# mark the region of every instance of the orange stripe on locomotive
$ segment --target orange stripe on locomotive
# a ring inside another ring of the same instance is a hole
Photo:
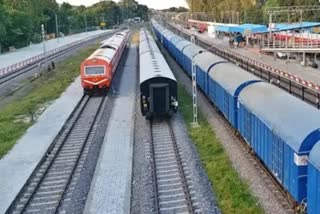
[[[95,89],[108,89],[111,84],[113,75],[120,61],[121,57],[126,45],[128,37],[128,32],[124,32],[122,33],[118,33],[112,37],[106,40],[102,46],[97,50],[89,57],[81,63],[81,80],[82,86],[86,92]]]

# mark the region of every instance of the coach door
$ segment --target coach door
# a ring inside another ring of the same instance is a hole
[[[272,171],[273,173],[280,183],[282,183],[283,179],[283,165],[284,147],[284,143],[281,138],[280,138],[275,134],[273,132],[272,141]]]
[[[150,111],[154,113],[164,113],[168,112],[169,108],[169,85],[167,84],[151,84],[150,87],[151,102]]]
[[[228,119],[230,119],[229,112],[229,107],[230,109],[229,104],[229,97],[228,92],[224,90],[223,102],[225,103],[223,103],[224,107],[223,106],[224,110],[223,112]]]

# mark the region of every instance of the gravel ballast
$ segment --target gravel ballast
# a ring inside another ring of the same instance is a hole
[[[208,121],[216,135],[219,141],[222,145],[230,160],[234,169],[239,173],[240,177],[247,182],[253,195],[256,197],[266,213],[275,214],[284,214],[288,212],[281,204],[273,192],[270,188],[266,187],[266,182],[257,168],[259,168],[257,161],[252,158],[248,158],[248,151],[242,144],[239,138],[234,135],[234,131],[224,119],[221,115],[200,91],[198,89],[198,105],[200,110]],[[168,63],[178,80],[185,88],[188,94],[192,94],[191,80],[163,47],[161,49]],[[271,181],[267,181],[269,186]]]
[[[150,124],[141,116],[139,102],[137,102],[137,111],[136,115],[134,153],[133,177],[132,182],[132,190],[131,213],[148,214],[155,212],[155,198],[152,172],[153,174],[150,143],[151,139],[150,132]],[[195,147],[188,135],[187,129],[180,113],[177,113],[171,120],[177,143],[180,149],[181,155],[189,169],[190,175],[191,173],[192,184],[195,190],[195,195],[201,209],[202,213],[209,213],[216,214],[220,212],[216,205],[215,198],[212,192],[212,188],[207,176],[203,168]]]
[[[103,111],[103,115],[100,121],[95,134],[93,142],[90,146],[90,150],[86,158],[80,173],[81,173],[78,180],[71,180],[75,182],[74,189],[67,191],[61,204],[60,209],[66,211],[66,213],[83,213],[85,206],[88,194],[98,159],[100,151],[107,128],[109,123],[113,122],[109,120],[113,110],[114,102],[117,96],[117,91],[120,86],[121,82],[121,78],[125,77],[122,75],[128,52],[129,51],[125,51],[121,63],[113,80],[113,85],[108,94],[108,100],[105,108]]]
[[[139,98],[140,96],[138,90],[137,94],[135,126],[134,158],[133,170],[132,189],[131,212],[133,214],[146,214],[155,213],[155,196],[154,191],[152,162],[150,142],[151,142],[150,127],[150,123],[141,115]],[[201,207],[201,213],[209,213],[216,214],[221,213],[216,205],[215,198],[212,192],[212,188],[204,169],[203,168],[195,147],[188,135],[188,132],[184,120],[179,112],[171,118],[172,125],[177,143],[179,147],[182,157],[186,164],[191,175],[192,184],[195,190],[195,195],[199,204],[197,207]]]
[[[138,100],[140,96],[139,90],[136,91],[137,96],[135,120],[135,130],[133,154],[133,169],[131,207],[131,214],[147,214],[155,211],[154,202],[154,195],[152,171],[152,164],[150,154],[150,149],[149,142],[151,141],[150,128],[149,122],[142,117],[140,110],[140,101]]]
[[[181,114],[177,113],[171,120],[173,129],[174,131],[176,140],[182,157],[184,161],[188,167],[187,167],[191,175],[191,181],[190,183],[194,186],[196,198],[202,213],[209,213],[216,214],[220,213],[220,211],[215,200],[214,193],[211,192],[212,188],[210,182],[206,173],[202,166],[202,164],[198,154],[195,146],[189,136],[186,125]]]

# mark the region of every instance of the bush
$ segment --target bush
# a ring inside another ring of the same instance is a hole
[[[34,34],[32,37],[31,41],[33,42],[31,43],[41,43],[42,41],[41,35],[39,34]]]

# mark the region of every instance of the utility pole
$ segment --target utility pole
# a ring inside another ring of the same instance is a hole
[[[195,35],[191,35],[191,42],[193,51],[192,60],[192,83],[193,101],[193,120],[192,125],[193,127],[197,127],[199,126],[198,122],[197,113],[197,91],[196,74],[196,65],[195,58],[196,54],[195,49],[196,51],[195,44]]]
[[[126,16],[128,20],[129,18],[129,11],[128,4],[128,0],[126,0]]]
[[[47,62],[47,58],[46,45],[46,36],[44,26],[44,24],[42,24],[41,27],[42,36],[43,44],[43,50],[44,58],[43,56],[44,62],[45,63]]]
[[[124,2],[122,6],[122,12],[121,10],[122,14],[122,21],[123,23],[125,19],[124,14]]]
[[[193,14],[194,10],[193,5],[193,0],[191,0],[191,19],[193,19]],[[190,17],[190,16],[189,15],[189,17]]]
[[[56,29],[56,35],[58,44],[59,42],[59,30],[58,17],[56,13],[55,15]]]
[[[269,37],[268,44],[268,48],[270,48],[270,42],[272,35],[272,13],[269,13]]]

